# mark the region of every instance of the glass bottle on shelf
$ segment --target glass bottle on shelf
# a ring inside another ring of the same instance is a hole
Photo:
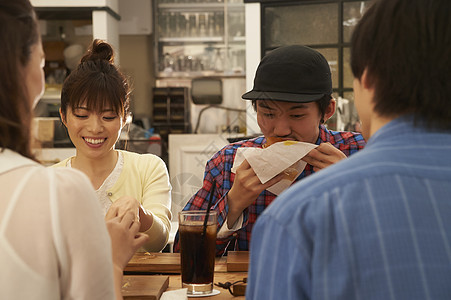
[[[158,29],[161,36],[162,37],[166,37],[167,35],[168,18],[168,14],[163,12],[158,15]]]
[[[222,12],[215,12],[214,15],[215,26],[214,29],[214,35],[218,36],[222,36],[224,33],[224,13]]]
[[[206,36],[206,18],[205,14],[201,13],[200,15],[199,13],[199,36],[203,37]]]
[[[190,12],[188,22],[189,32],[189,36],[192,37],[196,37],[197,35],[197,29],[196,14]]]
[[[214,52],[215,48],[211,45],[213,44],[211,42],[204,50],[204,64],[205,70],[214,70],[215,60],[214,62],[215,57],[215,53]]]
[[[172,12],[169,17],[169,36],[172,37],[177,37],[177,14]]]
[[[208,25],[207,26],[208,36],[212,37],[213,36],[215,35],[215,24],[214,13],[208,13],[207,16],[207,21]]]
[[[164,60],[164,72],[170,72],[174,71],[174,60],[172,56],[168,53],[165,53]]]
[[[220,72],[224,70],[223,61],[224,60],[221,52],[221,48],[216,48],[215,47],[216,51],[214,59],[214,69],[216,72]]]
[[[179,37],[183,37],[187,36],[186,30],[187,32],[187,22],[186,17],[184,14],[178,13],[177,16],[177,32],[176,36]]]

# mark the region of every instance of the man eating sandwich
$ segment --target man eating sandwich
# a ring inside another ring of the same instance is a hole
[[[229,251],[248,251],[252,228],[257,218],[277,196],[266,189],[282,180],[287,175],[283,172],[263,184],[245,159],[235,173],[231,172],[237,149],[243,147],[251,147],[262,148],[273,142],[290,140],[310,143],[319,145],[302,158],[307,164],[303,172],[296,178],[295,182],[345,158],[363,148],[366,143],[360,133],[330,131],[323,125],[335,112],[335,101],[332,96],[331,72],[327,60],[318,52],[305,46],[293,45],[278,48],[266,55],[261,61],[256,72],[253,89],[242,96],[246,100],[251,100],[257,115],[257,122],[264,136],[241,141],[227,145],[213,156],[207,163],[202,187],[187,203],[183,210],[197,210],[206,209],[213,185],[215,185],[212,210],[218,210],[218,223],[217,256]],[[175,251],[179,250],[176,236]]]

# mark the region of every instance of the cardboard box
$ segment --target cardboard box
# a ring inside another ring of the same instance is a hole
[[[53,117],[38,117],[33,119],[33,127],[34,137],[39,141],[43,143],[53,143],[55,130],[55,121],[59,121],[59,118]]]

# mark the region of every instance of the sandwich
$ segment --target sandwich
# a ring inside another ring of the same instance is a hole
[[[297,164],[297,162],[291,166],[286,169],[282,172],[283,176],[283,180],[288,180],[291,182],[295,180],[298,174],[298,169],[296,168]],[[278,137],[269,137],[266,139],[266,143],[261,146],[264,148],[266,148],[278,142],[287,141],[291,141],[289,142],[295,143],[295,141],[293,141]]]
[[[297,177],[298,173],[298,171],[295,167],[296,163],[291,166],[283,171],[283,179],[281,180],[289,180],[290,182],[294,181]]]
[[[286,139],[277,137],[270,137],[266,138],[266,143],[261,146],[264,148],[266,148],[270,146],[275,143],[283,141],[287,140]]]

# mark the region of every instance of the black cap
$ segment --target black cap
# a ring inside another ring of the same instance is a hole
[[[327,61],[322,54],[308,47],[299,45],[292,45],[278,48],[263,57],[257,69],[254,81],[254,85],[253,89],[242,96],[243,99],[252,100],[268,100],[294,102],[299,102],[304,103],[318,100],[324,96],[332,94],[332,87],[331,72]]]

